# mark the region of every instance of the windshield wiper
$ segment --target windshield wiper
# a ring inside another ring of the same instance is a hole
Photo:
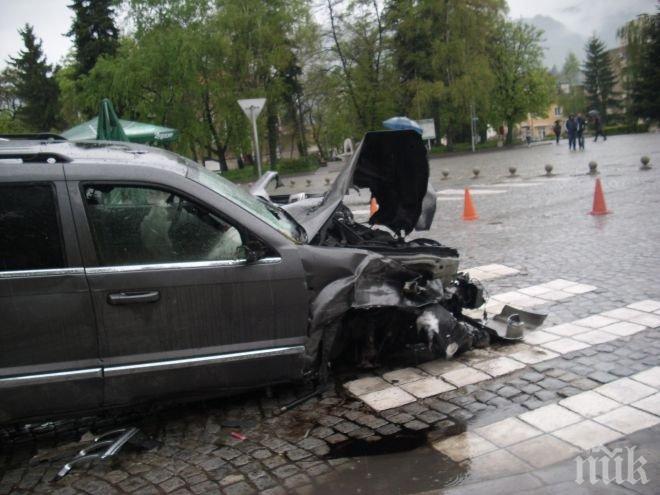
[[[298,234],[297,240],[302,243],[307,243],[308,239],[307,238],[307,234],[303,226],[297,222],[291,214],[282,208],[278,208],[280,212],[282,212],[287,218],[295,227]]]
[[[302,243],[307,243],[307,234],[303,227],[297,222],[291,214],[282,208],[274,204],[262,197],[258,196],[257,195],[257,199],[261,201],[265,205],[267,209],[273,216],[279,220],[283,220],[282,215],[295,227],[297,235],[294,235],[294,239]]]
[[[281,219],[280,213],[280,209],[276,206],[271,203],[271,202],[260,196],[256,196],[256,197],[266,208],[273,216],[279,220]]]
[[[298,228],[299,238],[300,242],[306,244],[308,241],[308,237],[306,232],[302,226],[296,222],[297,230]]]

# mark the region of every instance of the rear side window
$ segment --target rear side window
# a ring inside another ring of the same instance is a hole
[[[62,241],[60,233],[59,218],[54,187],[50,184],[13,184],[11,185],[0,185],[0,271],[7,271],[60,268],[65,266]]]

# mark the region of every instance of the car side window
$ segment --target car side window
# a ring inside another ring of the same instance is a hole
[[[0,185],[0,271],[7,271],[61,268],[65,266],[64,250],[60,228],[58,210],[54,186],[49,183],[34,183],[30,184],[14,184]]]
[[[244,244],[240,232],[234,227],[207,209],[176,193],[152,187],[130,185],[85,185],[83,190],[88,219],[101,266],[105,266],[242,259],[240,247]]]

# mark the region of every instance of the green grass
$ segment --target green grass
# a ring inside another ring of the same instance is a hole
[[[454,143],[452,150],[448,150],[446,146],[441,145],[432,147],[429,154],[434,155],[439,154],[459,152],[464,152],[471,151],[471,143]],[[488,140],[484,143],[480,143],[476,144],[475,149],[478,150],[488,149],[492,149],[497,147],[497,140]]]
[[[604,126],[604,131],[606,135],[615,135],[626,134],[643,133],[648,132],[649,126],[648,124],[629,125],[627,124],[620,124],[618,125]],[[593,128],[592,133],[593,135]]]
[[[223,177],[231,181],[236,183],[240,183],[249,182],[255,180],[257,177],[256,167],[247,165],[241,169],[237,169],[229,170],[223,173],[217,172],[219,174]]]
[[[275,167],[281,177],[289,175],[313,172],[320,167],[317,157],[312,156],[295,159],[284,159],[279,161]],[[242,183],[253,181],[257,179],[257,173],[256,166],[246,166],[242,169],[230,170],[220,174],[225,178],[233,182]],[[265,163],[262,167],[262,173],[270,169]]]

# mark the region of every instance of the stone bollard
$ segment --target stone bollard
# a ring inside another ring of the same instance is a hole
[[[442,170],[442,179],[445,180],[447,179],[449,175],[449,171],[445,169],[446,170]]]
[[[516,167],[512,166],[511,165],[508,169],[509,172],[512,177],[516,175],[517,169]]]
[[[294,180],[291,180],[290,183],[290,187],[294,187],[296,183]]]
[[[330,178],[326,177],[325,179],[325,183],[326,185],[330,185],[331,181]]]
[[[650,170],[651,168],[650,161],[650,157],[646,156],[642,156],[640,162],[641,160],[642,166],[641,164],[640,170]]]
[[[475,167],[472,171],[474,175],[473,179],[474,178],[477,179],[480,173],[480,169]]]
[[[589,173],[590,175],[594,175],[598,173],[597,168],[597,162],[593,161],[590,161],[588,165],[589,167]]]
[[[306,182],[306,186],[309,187],[311,186],[312,182],[311,180],[307,179]]]
[[[544,168],[545,168],[546,174],[546,176],[550,176],[554,174],[552,174],[553,169],[553,165],[549,164],[546,164]]]

